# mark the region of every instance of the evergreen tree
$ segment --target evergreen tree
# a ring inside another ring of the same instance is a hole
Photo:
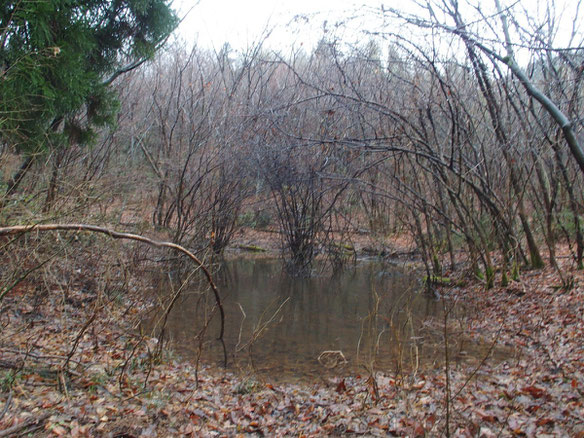
[[[175,28],[178,21],[167,0],[11,0],[0,3],[0,142],[29,157],[36,152],[73,143],[87,144],[94,135],[94,128],[113,122],[119,105],[113,91],[108,87],[116,77],[148,59]]]

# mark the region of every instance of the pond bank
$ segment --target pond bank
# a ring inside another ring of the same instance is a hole
[[[348,434],[416,436],[449,434],[459,436],[582,436],[584,373],[584,313],[583,274],[565,267],[565,276],[573,275],[575,286],[569,290],[558,289],[559,278],[549,269],[524,273],[520,282],[485,292],[480,284],[440,289],[447,300],[462,300],[474,309],[466,318],[449,322],[446,327],[447,340],[462,330],[475,339],[513,348],[518,354],[506,361],[493,364],[487,356],[477,364],[460,363],[434,369],[399,376],[380,373],[341,376],[308,384],[273,384],[254,377],[238,377],[218,369],[196,369],[192,364],[182,363],[164,353],[160,361],[149,354],[157,347],[153,341],[136,334],[131,325],[142,309],[120,300],[98,303],[85,287],[72,290],[65,301],[60,295],[51,296],[39,307],[29,299],[25,287],[6,297],[2,305],[0,424],[0,437],[31,433],[35,436],[230,436],[235,434],[313,436]],[[76,352],[63,367],[73,344]],[[91,319],[92,329],[83,330]]]
[[[362,233],[354,233],[335,236],[338,247],[344,251],[347,256],[364,257],[381,257],[389,259],[395,259],[403,262],[415,260],[418,254],[415,243],[410,237],[394,235],[383,237],[364,232]],[[245,228],[236,233],[225,254],[227,258],[236,257],[245,254],[261,257],[268,257],[275,258],[280,257],[282,246],[281,236],[278,230]]]

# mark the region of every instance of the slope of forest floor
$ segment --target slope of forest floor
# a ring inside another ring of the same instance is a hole
[[[521,280],[486,292],[480,284],[441,290],[447,301],[463,301],[470,310],[462,325],[446,324],[446,340],[462,328],[472,339],[511,347],[516,355],[501,363],[487,358],[480,364],[459,364],[425,370],[400,378],[380,372],[373,375],[349,376],[324,383],[273,385],[268,382],[239,377],[218,369],[201,368],[197,375],[194,364],[181,362],[166,353],[160,360],[152,355],[157,344],[130,327],[135,319],[144,309],[123,300],[98,300],[83,284],[66,295],[48,296],[40,307],[31,297],[25,284],[4,298],[0,315],[0,437],[7,436],[217,436],[287,436],[357,435],[376,436],[584,436],[584,315],[583,272],[565,268],[564,277],[573,277],[573,288],[561,289],[559,277],[550,269],[523,273]]]

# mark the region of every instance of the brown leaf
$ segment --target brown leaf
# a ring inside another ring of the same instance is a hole
[[[412,389],[416,389],[417,390],[421,389],[425,386],[426,382],[424,380],[420,380],[420,381],[412,385],[411,386]]]
[[[553,426],[555,422],[553,419],[547,418],[541,418],[537,420],[536,425],[538,426],[542,426],[549,425]]]
[[[530,395],[534,398],[539,398],[543,397],[546,393],[543,389],[532,385],[531,386],[527,386],[522,389],[522,393],[523,392]]]
[[[415,427],[414,432],[414,436],[417,437],[422,437],[426,436],[424,427],[420,424],[417,424]]]
[[[486,412],[482,410],[476,410],[477,415],[481,418],[482,421],[486,422],[493,423],[497,421],[497,418],[492,414]]]
[[[432,426],[435,424],[436,420],[436,416],[434,414],[430,414],[432,415],[428,416],[426,420],[430,423],[431,427]]]
[[[57,426],[50,428],[52,433],[58,436],[63,436],[67,434],[67,431],[61,426]]]

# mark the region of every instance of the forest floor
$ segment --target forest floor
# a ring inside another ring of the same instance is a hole
[[[457,336],[461,328],[470,339],[506,347],[516,352],[504,362],[487,356],[479,364],[461,363],[418,371],[415,375],[396,377],[382,372],[366,375],[349,375],[324,382],[278,385],[250,378],[243,378],[218,369],[196,367],[166,354],[154,357],[155,341],[140,335],[133,325],[145,307],[129,297],[140,296],[139,284],[131,287],[125,299],[96,296],[83,278],[64,295],[59,293],[45,295],[40,306],[31,285],[24,283],[5,296],[0,309],[0,436],[99,436],[122,437],[191,436],[305,436],[341,435],[358,436],[565,436],[584,437],[584,272],[570,268],[565,258],[564,279],[570,279],[571,288],[562,288],[558,275],[550,268],[523,272],[519,281],[486,291],[480,283],[439,289],[445,300],[463,302],[470,310],[462,323],[446,323],[445,338]]]

